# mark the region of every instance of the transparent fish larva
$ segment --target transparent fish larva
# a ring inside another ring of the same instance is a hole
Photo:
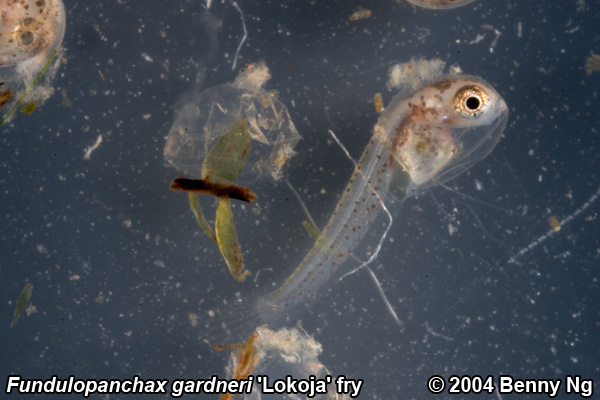
[[[506,124],[508,109],[502,97],[488,84],[479,78],[467,76],[446,75],[436,82],[407,96],[401,93],[388,105],[376,124],[373,136],[362,156],[329,222],[308,254],[287,280],[276,290],[259,301],[258,309],[264,320],[275,326],[281,321],[292,317],[301,303],[308,303],[334,275],[344,272],[344,264],[377,216],[392,182],[400,187],[402,201],[420,191],[447,181],[466,171],[489,154],[497,143]]]

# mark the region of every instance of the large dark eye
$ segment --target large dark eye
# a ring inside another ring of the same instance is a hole
[[[29,46],[34,42],[35,38],[35,36],[33,32],[29,31],[21,31],[18,36],[18,41],[25,47]]]
[[[38,26],[38,24],[35,19],[31,18],[24,18],[14,28],[12,33],[16,40],[17,45],[24,51],[31,52],[40,44],[36,44],[36,33],[35,31]]]
[[[470,97],[466,99],[465,103],[466,107],[470,110],[477,110],[480,106],[481,103],[478,97]]]
[[[487,93],[479,86],[471,85],[469,86],[465,86],[458,90],[453,99],[454,107],[457,112],[463,116],[470,118],[475,117],[483,112],[489,100]]]

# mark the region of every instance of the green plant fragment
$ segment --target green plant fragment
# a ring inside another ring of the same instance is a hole
[[[199,202],[198,197],[195,193],[188,193],[189,205],[191,210],[195,216],[196,220],[202,229],[209,238],[217,243],[217,237],[204,216]]]
[[[36,108],[38,104],[37,102],[33,102],[27,104],[22,107],[21,107],[20,111],[25,114],[31,114]]]
[[[302,221],[302,223],[301,223],[308,233],[310,237],[314,239],[315,241],[319,239],[320,233],[318,229],[308,221]]]
[[[221,137],[208,153],[203,163],[201,171],[201,179],[216,182],[233,182],[243,168],[247,160],[250,151],[251,137],[249,133],[246,120],[242,118],[234,123],[228,132]]]
[[[50,57],[46,63],[43,68],[32,82],[26,89],[22,96],[18,100],[0,122],[1,127],[10,117],[14,112],[20,105],[22,103],[26,96],[30,94],[34,87],[41,78],[57,54],[57,50],[54,50]]]
[[[243,255],[240,247],[231,209],[230,199],[225,197],[221,197],[217,208],[215,224],[215,230],[217,241],[220,251],[226,262],[230,272],[235,279],[242,281],[249,275],[249,271],[243,269]]]
[[[20,294],[15,307],[13,320],[10,325],[10,329],[14,326],[25,309],[30,299],[32,293],[33,287],[32,283],[27,283]]]

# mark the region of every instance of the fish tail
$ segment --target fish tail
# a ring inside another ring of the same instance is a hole
[[[200,336],[202,341],[212,346],[218,345],[222,346],[245,341],[258,327],[267,324],[258,302],[254,301],[252,302],[235,302],[231,304],[225,304],[222,308],[216,309],[208,310],[203,317],[203,324]]]

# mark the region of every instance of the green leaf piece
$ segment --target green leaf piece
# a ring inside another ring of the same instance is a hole
[[[20,105],[22,103],[26,96],[30,94],[34,87],[41,78],[57,54],[57,50],[54,50],[47,62],[39,73],[29,86],[28,86],[23,94],[13,106],[0,122],[0,126],[3,125]]]
[[[215,234],[204,216],[199,202],[198,197],[195,193],[188,193],[189,203],[190,208],[195,216],[196,220],[202,229],[209,238],[216,242],[217,242],[217,238]]]
[[[38,102],[33,102],[27,104],[22,107],[21,107],[20,111],[25,114],[31,114],[36,108],[38,104]]]
[[[312,238],[316,241],[317,241],[320,235],[320,233],[318,229],[308,221],[302,221],[302,223],[301,223],[311,237]]]
[[[243,168],[247,160],[250,151],[251,137],[248,131],[247,121],[242,118],[234,123],[226,134],[221,137],[208,153],[203,163],[201,173],[201,179],[216,182],[233,182]]]
[[[12,321],[10,325],[10,329],[14,326],[25,309],[30,299],[32,293],[33,287],[32,283],[27,283],[23,289],[17,301],[14,312],[14,316]]]
[[[198,223],[207,236],[216,242],[232,276],[242,282],[250,273],[244,269],[242,252],[239,243],[230,202],[230,198],[251,202],[256,199],[256,195],[249,189],[232,183],[237,177],[247,162],[250,150],[251,140],[246,119],[242,118],[233,123],[228,131],[222,136],[217,141],[209,151],[202,165],[200,180],[181,178],[176,178],[171,185],[171,190],[183,190],[188,191],[189,206],[195,216]],[[197,194],[210,194],[218,197],[219,203],[217,207],[214,232],[202,212]]]
[[[231,209],[230,199],[225,197],[221,197],[217,208],[215,226],[215,230],[217,241],[220,251],[226,262],[230,272],[235,279],[242,281],[249,275],[249,271],[243,269],[243,255],[240,247]]]

